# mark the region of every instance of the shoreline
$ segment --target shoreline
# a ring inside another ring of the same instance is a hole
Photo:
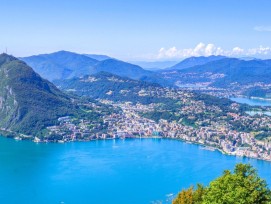
[[[251,97],[244,95],[238,95],[234,96],[230,96],[229,99],[232,100],[231,98],[239,98],[250,99],[263,101],[267,102],[271,102],[271,98],[267,98],[259,97],[249,96]]]
[[[269,98],[255,97],[253,97],[253,96],[248,98],[253,99],[265,101],[269,101],[270,103],[271,99]]]
[[[202,150],[211,151],[213,152],[218,151],[223,154],[229,156],[242,157],[244,158],[255,159],[263,161],[271,162],[271,160],[265,159],[264,158],[252,157],[244,155],[239,155],[232,153],[225,152],[223,149],[216,147],[204,144],[198,142],[190,141],[179,138],[174,138],[158,136],[148,136],[142,137],[134,136],[136,137],[118,138],[101,138],[86,140],[73,140],[65,141],[61,140],[51,141],[35,141],[35,139],[33,138],[23,138],[18,139],[18,135],[17,137],[8,137],[4,136],[7,138],[13,139],[17,141],[21,141],[25,140],[33,142],[38,144],[39,143],[57,143],[61,144],[73,142],[89,142],[93,141],[112,140],[117,140],[136,139],[159,139],[161,140],[166,139],[179,141],[183,142],[187,144],[192,144],[200,146],[201,151]]]
[[[251,157],[244,155],[242,156],[231,153],[226,152],[222,149],[216,147],[210,146],[196,142],[193,142],[185,140],[178,138],[177,140],[179,140],[189,144],[193,144],[205,147],[208,147],[204,149],[202,148],[203,150],[212,151],[218,151],[223,154],[228,156],[243,157],[241,158],[255,159],[263,161],[271,162],[271,160],[260,158],[255,157]],[[211,148],[209,147],[214,148],[214,150],[210,150],[207,148]],[[177,139],[173,138],[167,138],[170,139],[175,140]]]

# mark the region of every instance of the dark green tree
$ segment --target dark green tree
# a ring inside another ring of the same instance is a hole
[[[245,164],[237,164],[235,168],[233,173],[227,170],[226,170],[222,176],[211,182],[203,198],[203,203],[209,204],[213,203],[222,204],[226,203],[229,204],[262,204],[271,203],[271,193],[267,186],[266,182],[258,176],[257,172],[251,165]]]
[[[228,170],[224,171],[223,175],[211,182],[209,186],[205,187],[198,185],[197,189],[193,191],[193,187],[185,190],[181,191],[173,202],[173,204],[191,203],[192,204],[271,204],[271,193],[270,189],[268,189],[266,181],[260,178],[255,169],[251,165],[247,164],[237,164],[233,172]]]

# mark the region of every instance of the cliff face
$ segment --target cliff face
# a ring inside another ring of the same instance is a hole
[[[48,81],[43,79],[28,66],[23,62],[12,56],[5,54],[1,54],[0,57],[0,128],[3,129],[31,135],[35,134],[42,130],[45,127],[56,123],[58,117],[66,115],[71,115],[76,112],[76,108],[68,97],[56,88],[53,84]]]
[[[20,114],[18,106],[18,101],[16,100],[14,92],[12,87],[10,84],[10,70],[7,65],[11,64],[12,62],[16,60],[16,58],[14,58],[3,53],[0,57],[0,119],[1,117],[0,124],[1,128],[8,129],[17,121],[21,114]]]

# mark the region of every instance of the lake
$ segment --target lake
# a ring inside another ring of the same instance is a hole
[[[265,100],[250,98],[245,98],[238,97],[234,98],[230,98],[231,100],[239,103],[243,103],[253,106],[271,106],[271,101],[269,100]]]
[[[28,141],[17,141],[0,137],[0,183],[1,187],[0,196],[1,203],[40,204],[96,204],[134,204],[167,203],[170,199],[169,194],[175,194],[180,190],[198,182],[207,184],[213,179],[221,175],[223,170],[232,169],[236,163],[242,162],[249,163],[258,169],[260,175],[271,184],[271,163],[265,161],[224,155],[217,151],[214,152],[202,149],[199,145],[188,144],[181,141],[165,139],[142,139],[93,141],[89,142],[55,143],[35,143]]]

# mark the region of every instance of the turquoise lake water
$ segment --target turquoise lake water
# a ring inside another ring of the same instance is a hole
[[[106,204],[137,204],[160,203],[168,203],[168,194],[175,194],[180,190],[198,182],[206,184],[211,180],[221,175],[223,169],[233,169],[234,165],[239,162],[250,163],[258,169],[260,175],[271,184],[271,162],[224,155],[217,151],[213,152],[201,149],[199,145],[188,144],[177,140],[155,139],[110,140],[86,142],[79,142],[59,144],[55,143],[41,144],[25,141],[17,141],[0,137],[0,203],[14,204],[12,203],[28,204],[32,203],[37,204]]]
[[[253,106],[271,106],[271,101],[269,100],[251,99],[253,98],[229,98],[232,100],[239,103],[243,103]]]

